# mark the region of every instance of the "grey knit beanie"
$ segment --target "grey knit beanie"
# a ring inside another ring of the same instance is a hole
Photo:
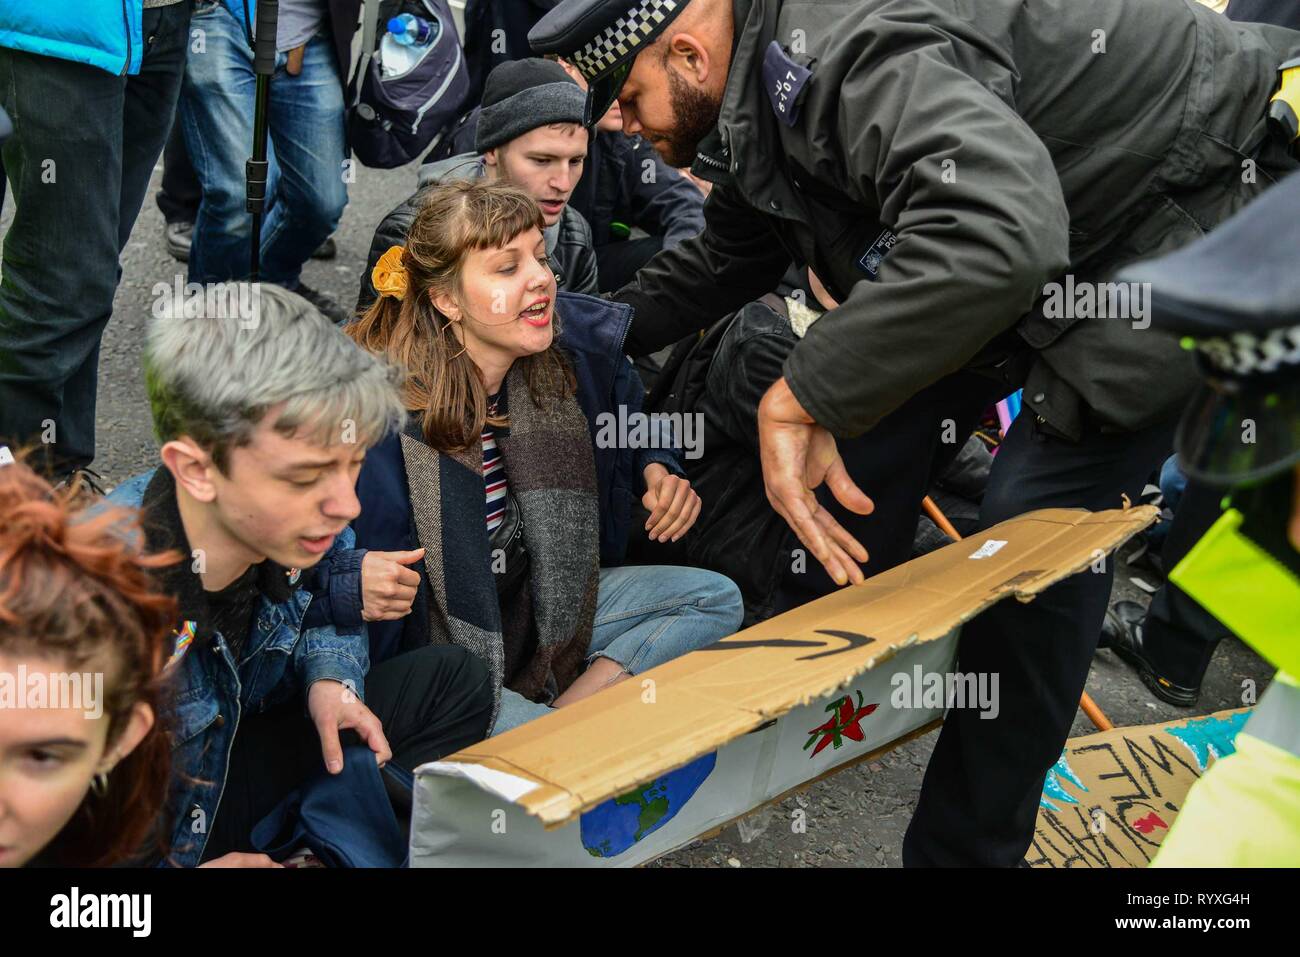
[[[585,117],[586,94],[558,63],[540,58],[529,58],[501,63],[491,71],[486,80],[476,134],[475,148],[480,154],[532,130],[552,123],[569,122],[583,125]]]

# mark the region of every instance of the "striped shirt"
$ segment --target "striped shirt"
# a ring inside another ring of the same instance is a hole
[[[506,512],[507,482],[504,462],[498,449],[492,429],[485,424],[482,434],[483,454],[483,471],[486,495],[486,519],[487,529],[489,534],[502,524]],[[496,415],[496,397],[491,397],[489,405],[490,415]]]

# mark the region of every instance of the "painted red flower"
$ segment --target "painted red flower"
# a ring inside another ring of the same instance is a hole
[[[861,691],[856,691],[858,707],[854,708],[851,695],[847,695],[827,705],[824,710],[832,713],[832,717],[823,724],[809,731],[810,736],[803,746],[804,751],[816,743],[811,753],[810,758],[831,744],[837,749],[841,747],[844,737],[859,742],[864,741],[864,734],[860,726],[860,721],[875,711],[879,704],[863,705],[863,697]]]

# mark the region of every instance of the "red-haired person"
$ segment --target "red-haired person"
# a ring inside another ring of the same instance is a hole
[[[174,601],[157,592],[148,571],[171,560],[166,556],[142,557],[131,541],[143,543],[143,536],[122,533],[134,519],[123,510],[98,507],[86,513],[0,447],[0,484],[0,868],[26,865],[101,866],[121,862],[148,844],[167,794],[170,767],[168,738],[156,720],[160,678],[173,645]]]

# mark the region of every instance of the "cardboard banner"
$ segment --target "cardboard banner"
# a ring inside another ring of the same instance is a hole
[[[542,788],[514,775],[493,773],[482,765],[445,763],[452,767],[424,766],[417,778],[416,803],[418,817],[412,827],[411,866],[451,867],[496,866],[635,866],[660,856],[726,824],[810,780],[893,747],[910,732],[935,726],[943,709],[896,709],[890,707],[888,675],[871,671],[852,683],[849,694],[837,692],[790,712],[678,768],[661,772],[645,783],[578,814],[569,826],[548,829],[520,805]],[[956,650],[956,634],[906,650],[905,660],[939,673],[951,669]]]
[[[1216,759],[1233,753],[1233,740],[1250,713],[1248,708],[1153,725],[1117,729],[1069,740],[1058,763],[1047,774],[1034,840],[1025,861],[1035,867],[1145,867],[1151,861],[1178,814],[1190,787]]]
[[[1111,551],[1154,520],[1156,509],[1146,506],[1120,511],[1045,510],[1029,513],[786,613],[418,770],[410,847],[412,866],[629,866],[649,861],[847,764],[881,753],[936,725],[954,694],[961,706],[997,709],[995,675],[956,681],[952,671],[960,624],[1009,595],[1023,602],[1070,574],[1102,565]]]

